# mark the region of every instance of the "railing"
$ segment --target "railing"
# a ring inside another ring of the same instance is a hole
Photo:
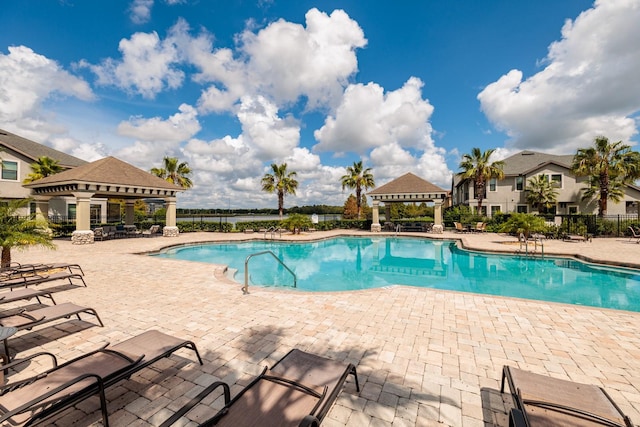
[[[276,232],[280,233],[279,234],[279,237],[281,237],[281,233],[279,228],[277,227],[273,226],[271,227],[265,231],[264,236],[265,239],[267,239],[267,233],[271,232],[271,240],[273,240]]]
[[[529,255],[534,256],[538,251],[538,247],[540,247],[540,251],[541,257],[544,257],[544,244],[541,237],[537,235],[533,236],[534,247],[531,253],[529,251],[529,244],[528,239],[521,232],[519,236],[519,240],[520,246],[517,252],[522,254],[524,248],[524,255],[528,257]]]
[[[249,260],[255,256],[266,254],[270,254],[274,258],[293,276],[294,282],[293,287],[297,287],[297,278],[294,272],[288,267],[271,251],[267,250],[268,251],[264,251],[252,254],[247,257],[245,261],[245,276],[244,285],[242,289],[244,294],[248,294],[248,280],[249,282],[248,264]]]

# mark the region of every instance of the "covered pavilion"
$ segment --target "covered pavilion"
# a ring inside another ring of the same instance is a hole
[[[366,194],[373,199],[373,210],[372,208],[373,219],[371,227],[371,232],[380,232],[382,228],[379,222],[379,205],[382,201],[385,205],[385,217],[388,221],[390,217],[390,209],[391,203],[422,202],[434,202],[434,230],[441,230],[443,221],[442,214],[442,208],[446,201],[449,192],[411,173],[407,173],[379,187]]]
[[[178,234],[178,229],[176,225],[176,195],[182,188],[114,157],[107,157],[23,185],[31,190],[36,203],[36,216],[43,219],[47,218],[49,207],[49,200],[54,197],[76,197],[76,229],[72,236],[72,243],[93,243],[93,233],[90,228],[90,202],[93,197],[124,199],[126,204],[125,213],[125,225],[133,225],[134,219],[134,204],[136,199],[155,198],[164,199],[166,206],[166,225],[163,231],[163,236],[174,236]]]

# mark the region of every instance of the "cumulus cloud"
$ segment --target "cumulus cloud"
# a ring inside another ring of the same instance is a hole
[[[640,89],[638,69],[640,69],[640,49],[637,42],[640,38],[640,2],[636,0],[598,0],[591,9],[584,11],[573,21],[567,20],[562,29],[562,38],[549,46],[548,54],[543,63],[546,67],[534,75],[525,79],[521,70],[511,70],[480,92],[478,96],[482,110],[492,123],[511,138],[510,148],[532,148],[568,153],[592,143],[595,136],[604,135],[613,140],[629,141],[637,132],[637,123],[633,117],[640,109]]]
[[[421,90],[423,83],[419,78],[411,77],[400,89],[384,94],[384,88],[375,83],[350,85],[345,91],[341,102],[333,116],[326,117],[324,125],[313,134],[319,142],[313,149],[317,151],[346,151],[362,154],[371,149],[394,143],[409,147],[424,149],[432,145],[431,133],[432,129],[429,120],[434,109],[428,101],[422,99]]]
[[[38,140],[44,140],[52,133],[64,131],[55,122],[55,115],[43,107],[43,103],[52,97],[61,95],[77,98],[84,101],[93,101],[95,97],[90,87],[86,81],[65,71],[57,62],[36,53],[30,48],[23,46],[10,46],[7,55],[0,54],[0,122],[7,128],[12,128],[20,134],[39,135]]]
[[[130,17],[131,21],[135,24],[143,24],[149,21],[151,17],[151,11],[154,1],[152,0],[133,0],[130,7]]]
[[[201,126],[198,120],[196,108],[183,103],[179,108],[179,112],[166,119],[159,117],[148,118],[134,117],[118,125],[117,130],[118,134],[136,139],[135,143],[118,151],[117,155],[125,161],[130,161],[139,165],[143,164],[147,166],[158,163],[166,154],[179,152],[179,146],[200,131]]]

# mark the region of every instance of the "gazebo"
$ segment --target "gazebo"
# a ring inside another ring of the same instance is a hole
[[[178,236],[178,230],[176,223],[176,194],[183,189],[152,174],[113,157],[107,157],[32,182],[23,186],[31,189],[36,203],[36,215],[46,220],[49,209],[49,200],[54,197],[66,196],[76,198],[76,229],[72,236],[72,242],[78,244],[93,243],[93,233],[90,228],[90,202],[93,197],[124,199],[126,203],[125,212],[125,225],[133,225],[134,219],[134,204],[136,199],[153,198],[159,198],[164,199],[166,206],[166,225],[163,230],[163,236]]]
[[[393,180],[382,186],[375,189],[367,194],[373,199],[373,219],[371,227],[371,232],[380,232],[382,228],[379,222],[379,205],[381,201],[385,204],[386,212],[386,219],[390,219],[390,203],[419,202],[434,202],[434,230],[442,230],[442,206],[446,201],[448,193],[447,191],[411,173],[408,173],[394,180]]]

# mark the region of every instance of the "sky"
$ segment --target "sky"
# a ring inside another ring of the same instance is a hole
[[[640,114],[640,0],[538,0],[534,1],[478,0],[109,0],[4,0],[0,12],[0,128],[89,161],[111,155],[146,170],[161,165],[164,156],[177,157],[191,166],[194,187],[178,196],[178,208],[261,208],[278,205],[276,196],[261,191],[261,179],[273,163],[286,163],[300,184],[295,195],[285,196],[285,207],[321,204],[342,205],[350,192],[339,184],[348,167],[361,160],[371,170],[377,187],[409,171],[447,190],[463,155],[475,148],[496,150],[492,159],[499,160],[524,149],[559,154],[574,154],[577,149],[591,146],[595,137],[602,135],[637,147]]]

